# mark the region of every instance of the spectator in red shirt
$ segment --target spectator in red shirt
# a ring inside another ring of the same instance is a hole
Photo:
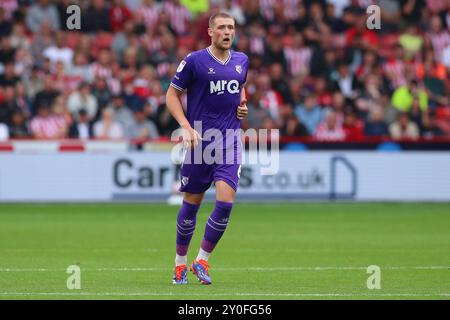
[[[366,21],[367,23],[367,17],[365,13],[361,13],[363,14],[358,14],[354,27],[348,30],[346,34],[347,45],[351,45],[354,39],[360,35],[362,43],[362,48],[376,51],[380,43],[380,39],[376,32],[367,28]]]
[[[132,18],[132,14],[130,10],[128,9],[123,0],[114,0],[114,3],[109,12],[109,15],[111,27],[113,32],[117,32],[122,30],[125,23],[127,21]]]
[[[352,111],[349,111],[345,113],[344,118],[344,122],[343,127],[345,134],[347,140],[358,140],[362,139],[364,135],[363,132],[364,125],[363,125],[362,121],[357,118],[356,114]]]
[[[331,93],[328,89],[327,82],[326,78],[322,77],[320,77],[316,79],[315,84],[315,93],[317,97],[318,104],[322,107],[326,107],[331,105],[333,100],[333,97]]]

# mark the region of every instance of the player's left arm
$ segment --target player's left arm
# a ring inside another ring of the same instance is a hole
[[[237,118],[241,120],[245,118],[246,117],[248,113],[248,109],[246,104],[247,100],[244,86],[242,86],[241,91],[240,104],[237,109]]]

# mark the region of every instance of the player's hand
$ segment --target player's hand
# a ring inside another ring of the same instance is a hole
[[[190,127],[183,128],[183,145],[186,149],[194,147],[194,148],[198,146],[199,142],[199,140],[202,140],[201,135],[195,130],[192,127],[188,126]]]
[[[240,120],[244,119],[247,115],[248,113],[248,109],[246,104],[247,100],[248,99],[243,99],[237,109],[237,118]]]

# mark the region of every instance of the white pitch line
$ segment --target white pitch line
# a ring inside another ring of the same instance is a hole
[[[206,293],[161,293],[149,292],[127,293],[102,292],[98,293],[82,292],[78,293],[58,292],[51,293],[41,292],[29,292],[25,293],[21,292],[0,292],[0,296],[131,296],[206,296],[204,295],[213,296],[253,296],[276,297],[353,297],[357,296],[372,297],[450,297],[450,293],[429,293],[423,294],[411,293],[413,294],[405,293],[347,293]]]
[[[351,270],[367,270],[367,267],[335,266],[313,266],[311,267],[251,267],[247,268],[241,267],[222,267],[214,268],[214,271],[225,272],[233,271],[238,272],[262,272],[285,271],[323,271],[336,270],[340,271]],[[117,267],[107,268],[109,267],[101,268],[85,268],[81,267],[81,270],[85,272],[139,272],[162,271],[171,271],[173,268],[155,267]],[[384,266],[386,267],[381,266],[381,270],[450,270],[450,266]],[[0,268],[0,272],[65,272],[65,269],[49,268]]]

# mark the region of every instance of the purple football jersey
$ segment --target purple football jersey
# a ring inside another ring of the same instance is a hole
[[[223,62],[216,58],[208,48],[188,54],[181,62],[178,67],[177,72],[173,78],[171,84],[175,89],[182,90],[187,89],[187,118],[192,127],[194,127],[194,121],[202,121],[202,126],[203,132],[208,129],[218,129],[223,132],[227,129],[240,129],[240,122],[237,118],[237,108],[240,103],[241,89],[246,81],[248,66],[248,57],[243,53],[229,50],[230,54],[227,60]]]
[[[240,103],[241,91],[246,80],[248,67],[248,58],[245,54],[230,50],[229,58],[223,63],[217,59],[208,48],[190,53],[179,65],[170,85],[181,91],[187,89],[187,118],[190,124],[194,129],[199,130],[194,122],[201,121],[201,136],[207,139],[196,148],[187,150],[181,171],[181,192],[201,193],[207,190],[213,181],[223,180],[235,190],[237,190],[239,180],[242,146],[239,138],[233,134],[229,136],[229,129],[236,130],[240,129],[240,121],[237,117],[237,108]],[[203,158],[200,164],[194,160],[194,150],[203,150],[212,144],[216,150],[222,150],[222,156],[218,156],[218,162],[209,165]],[[209,140],[205,134],[210,129],[216,129],[221,132],[223,140]]]

